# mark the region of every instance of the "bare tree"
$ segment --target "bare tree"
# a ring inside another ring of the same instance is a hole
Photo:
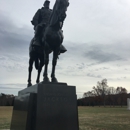
[[[107,105],[113,106],[114,107],[116,105],[121,105],[121,107],[124,105],[126,105],[127,94],[127,90],[125,88],[121,87],[113,88],[115,87],[109,87],[107,83],[107,79],[102,79],[104,80],[98,81],[96,86],[94,86],[92,91],[85,92],[83,95],[83,101],[85,105],[96,105],[94,104],[101,106],[99,105],[104,105],[104,107]]]
[[[95,85],[93,88],[95,92],[96,96],[101,97],[101,98],[103,102],[104,107],[106,104],[105,103],[105,99],[108,91],[107,90],[108,86],[107,83],[107,79],[103,79],[100,83],[98,80],[96,88]]]
[[[87,92],[83,94],[83,98],[92,96],[92,92],[90,91]]]
[[[117,90],[113,87],[110,87],[106,90],[108,90],[108,100],[110,107],[112,104],[114,108],[116,101],[115,97],[116,91]]]
[[[116,92],[118,100],[117,99],[118,102],[121,106],[122,107],[124,102],[126,102],[127,96],[127,92],[126,88],[121,87],[117,87],[116,90]]]
[[[89,91],[83,94],[83,98],[85,98],[86,102],[87,104],[88,102],[89,107],[92,103],[92,100],[94,95],[93,95],[92,91]]]

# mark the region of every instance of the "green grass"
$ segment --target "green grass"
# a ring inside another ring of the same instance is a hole
[[[80,130],[130,130],[130,111],[127,110],[126,107],[120,108],[122,107],[117,107],[113,108],[107,107],[106,108],[102,107],[80,107],[78,108],[79,116],[79,124]],[[12,107],[0,107],[0,129],[9,129],[10,127],[11,118],[12,112]]]
[[[2,130],[7,129],[11,128],[10,127],[11,119],[12,113],[12,109],[14,108],[10,107],[1,107],[0,105],[0,129],[4,129]]]
[[[80,130],[130,130],[130,111],[127,110],[126,107],[121,108],[121,107],[110,108],[110,107],[79,107],[79,124]]]

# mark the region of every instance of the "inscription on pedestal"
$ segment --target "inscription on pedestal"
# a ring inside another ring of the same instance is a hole
[[[56,130],[60,129],[61,130],[78,130],[78,123],[77,106],[77,101],[75,93],[75,87],[71,86],[72,87],[69,87],[65,85],[63,86],[54,84],[54,85],[49,86],[49,85],[44,86],[46,87],[39,86],[39,91],[38,89],[39,94],[38,97],[38,101],[41,101],[37,104],[40,104],[37,106],[38,112],[38,119],[39,117],[36,128],[39,129]]]
[[[78,118],[77,103],[77,99],[76,95],[75,88],[74,86],[67,86],[67,84],[63,83],[47,83],[41,84],[41,83],[26,89],[20,91],[18,96],[15,100],[11,125],[11,130],[79,130],[78,123]]]

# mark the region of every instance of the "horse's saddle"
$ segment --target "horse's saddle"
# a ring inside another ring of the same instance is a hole
[[[33,38],[30,43],[29,51],[31,52],[32,51],[36,51],[41,53],[41,52],[41,50],[43,54],[43,51],[40,49],[42,49],[41,46],[41,45],[34,41],[34,38]],[[64,53],[68,50],[62,45],[60,47],[60,51],[59,56],[60,54],[60,53]],[[50,52],[51,54],[51,51]]]

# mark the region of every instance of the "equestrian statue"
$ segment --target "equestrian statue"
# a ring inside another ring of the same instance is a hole
[[[48,71],[49,55],[52,51],[53,52],[52,69],[51,78],[51,82],[58,82],[57,78],[55,76],[55,69],[58,57],[61,54],[59,53],[63,53],[67,51],[65,47],[62,45],[63,39],[63,32],[62,30],[64,19],[65,21],[67,8],[69,5],[69,1],[67,0],[56,0],[55,4],[54,5],[53,10],[49,9],[50,2],[51,1],[47,0],[44,3],[44,7],[43,7],[37,11],[33,18],[31,22],[34,27],[35,33],[34,38],[31,40],[29,50],[29,58],[30,56],[29,62],[29,66],[28,71],[29,69],[28,83],[28,87],[32,86],[31,79],[31,73],[33,68],[33,64],[35,61],[35,67],[38,71],[37,80],[36,78],[36,83],[39,83],[40,75],[42,68],[45,64],[43,76],[43,82],[50,82],[49,78],[48,77]]]

